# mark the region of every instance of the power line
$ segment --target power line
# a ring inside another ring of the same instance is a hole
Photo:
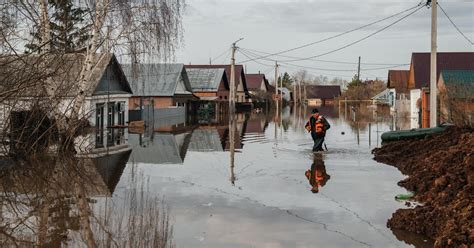
[[[338,69],[320,68],[312,67],[299,65],[291,64],[286,62],[282,62],[280,63],[305,68],[323,71],[338,71],[342,72],[347,71],[354,71],[354,69]],[[379,70],[395,68],[408,65],[410,64],[393,64],[391,65],[386,67],[370,68],[363,68],[360,70],[364,71],[375,70]],[[248,53],[253,54],[254,58],[250,58],[247,56],[245,56],[253,61],[257,60],[259,55],[249,51],[245,51]],[[359,64],[357,63],[350,63],[353,64]],[[242,48],[241,51],[242,53]]]
[[[214,61],[218,59],[224,55],[229,52],[230,48],[228,48],[225,50],[220,54],[214,58],[213,57],[211,61]]]
[[[327,60],[313,59],[308,59],[308,61],[323,62],[328,63],[341,64],[356,65],[359,63],[355,62],[343,61]],[[397,63],[361,63],[361,65],[373,65],[388,66],[405,65],[407,64]],[[249,52],[259,53],[263,54],[270,55],[271,53],[245,48],[239,48]],[[299,57],[285,55],[276,55],[276,56],[293,59],[302,59]],[[269,59],[263,59],[269,61],[273,61],[275,60]],[[263,55],[259,55],[257,56],[261,56]]]
[[[459,28],[450,17],[447,13],[442,7],[438,1],[438,6],[447,18],[458,32],[472,45],[474,44]]]
[[[274,53],[268,55],[262,56],[257,59],[261,59],[281,54],[307,47],[316,44],[336,38],[352,32],[360,30],[378,23],[392,18],[399,15],[412,10],[420,6],[422,4],[421,3],[410,8],[406,9],[394,14],[384,18],[375,21],[370,23],[338,34],[313,42],[307,44],[301,45],[297,47]],[[248,61],[243,61],[239,63],[244,63]]]
[[[254,62],[258,64],[270,67],[275,67],[272,65],[267,64],[257,61],[257,59],[250,57],[252,56],[248,54],[241,49],[238,49],[239,52],[247,58],[248,58],[247,62]]]
[[[299,59],[287,60],[280,60],[283,62],[291,62],[305,60],[311,59],[319,57],[333,53],[344,49],[354,45],[375,35],[383,31],[396,24],[410,16],[415,13],[419,10],[425,6],[421,6],[416,9],[408,14],[399,19],[380,29],[370,34],[350,43],[336,49],[323,53],[317,55]]]

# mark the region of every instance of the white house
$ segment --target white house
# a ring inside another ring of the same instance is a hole
[[[55,93],[56,99],[52,102],[57,102],[60,113],[66,116],[71,112],[73,104],[79,94],[80,89],[78,84],[80,75],[86,55],[79,53],[54,56],[53,60],[35,55],[26,55],[20,58],[8,56],[0,58],[4,62],[0,74],[0,95],[4,95],[10,92],[15,92],[0,103],[0,130],[7,130],[11,134],[16,125],[26,125],[28,119],[33,113],[32,109],[47,109],[41,106],[50,103],[45,93],[44,86],[47,81],[56,87]],[[80,118],[88,121],[93,131],[83,135],[75,139],[76,149],[79,153],[89,154],[93,153],[97,154],[106,151],[117,150],[128,147],[127,142],[127,132],[125,128],[128,122],[128,100],[132,94],[131,88],[115,56],[110,53],[99,53],[94,56],[92,63],[92,76],[90,84],[85,90],[86,98],[80,109]],[[51,116],[48,112],[45,116]]]

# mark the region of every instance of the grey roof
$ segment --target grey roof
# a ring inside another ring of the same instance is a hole
[[[221,140],[217,129],[197,129],[193,131],[191,139],[189,145],[188,150],[198,152],[212,152],[217,151],[222,152],[223,148]]]
[[[79,95],[80,90],[78,83],[85,59],[85,54],[79,53],[69,53],[69,54],[45,56],[30,54],[18,56],[0,56],[0,92],[8,91],[17,88],[21,89],[19,92],[21,96],[40,96],[43,92],[43,87],[46,79],[51,78],[52,82],[56,87],[56,95],[62,97],[73,97]],[[114,54],[110,53],[95,53],[92,59],[92,74],[90,84],[85,90],[86,96],[92,96],[96,91],[101,82],[113,79],[121,85],[118,93],[132,93],[130,86]]]
[[[122,67],[125,74],[132,88],[133,94],[135,96],[173,96],[176,94],[191,94],[192,91],[186,71],[183,64],[175,64],[170,63],[166,64],[123,64]],[[185,92],[180,92],[177,91],[180,80],[182,81],[185,87]]]
[[[190,68],[186,69],[191,86],[193,91],[218,91],[219,86],[224,76],[225,70],[224,68]]]

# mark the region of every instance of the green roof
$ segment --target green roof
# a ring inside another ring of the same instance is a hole
[[[463,99],[474,99],[474,70],[443,70],[441,73],[443,80],[449,94],[451,98],[452,97]]]

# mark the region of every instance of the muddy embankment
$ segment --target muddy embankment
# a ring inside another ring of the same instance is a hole
[[[388,227],[401,229],[425,235],[435,240],[435,247],[474,247],[474,129],[449,128],[444,133],[428,136],[422,140],[402,141],[394,141],[372,151],[376,161],[395,166],[404,174],[410,176],[399,182],[399,185],[415,193],[415,200],[423,204],[414,208],[397,210],[388,221]]]

